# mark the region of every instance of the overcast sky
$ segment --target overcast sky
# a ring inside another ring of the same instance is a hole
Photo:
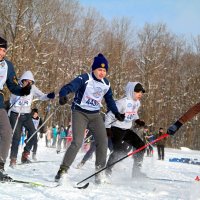
[[[169,30],[177,34],[183,34],[189,36],[192,34],[193,36],[200,35],[200,0],[79,0],[82,6],[87,7],[93,7],[104,17],[108,20],[112,19],[115,17],[127,17],[131,19],[134,25],[138,26],[140,29],[146,23],[155,23],[159,22],[166,23]]]

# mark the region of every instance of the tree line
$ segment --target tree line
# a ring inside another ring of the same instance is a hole
[[[140,116],[152,129],[157,130],[161,127],[165,129],[193,105],[200,101],[200,35],[188,37],[172,33],[164,23],[146,24],[139,30],[130,18],[115,18],[110,21],[107,20],[93,8],[84,8],[79,1],[75,0],[1,0],[0,5],[0,23],[1,29],[0,33],[7,39],[9,44],[8,53],[8,58],[14,63],[18,78],[25,70],[31,70],[36,80],[36,86],[45,92],[55,91],[58,92],[62,85],[68,82],[79,74],[90,71],[90,67],[94,56],[101,52],[107,57],[110,66],[108,77],[111,83],[115,100],[124,96],[124,87],[128,81],[139,81],[144,85],[146,92],[142,100],[142,107],[140,111]],[[174,147],[186,146],[195,149],[200,149],[200,117],[198,114],[194,119],[182,127],[179,132],[172,139],[168,141],[168,145]],[[49,125],[53,123],[61,125],[67,125],[70,117],[70,106],[66,105],[57,110],[53,117],[49,122]],[[47,102],[37,102],[36,100],[35,105],[40,108],[42,115],[45,117]],[[53,111],[56,106],[58,106],[58,102],[54,101],[51,106]],[[7,92],[7,99],[9,96],[9,92]],[[107,111],[104,106],[103,111]]]

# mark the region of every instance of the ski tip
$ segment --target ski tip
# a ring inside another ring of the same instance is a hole
[[[85,189],[89,186],[89,182],[84,185],[82,186],[74,186],[74,188],[81,189]]]

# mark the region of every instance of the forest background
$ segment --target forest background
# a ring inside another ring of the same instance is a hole
[[[122,17],[113,19],[109,21],[102,16],[93,8],[85,8],[76,0],[1,0],[0,5],[0,24],[1,28],[0,32],[8,41],[9,45],[7,57],[15,65],[15,69],[18,77],[20,77],[24,71],[29,70],[33,72],[36,82],[36,86],[46,93],[53,91],[58,92],[60,88],[78,75],[90,71],[94,56],[101,52],[108,58],[110,67],[108,75],[112,88],[115,100],[124,96],[124,87],[128,81],[139,81],[144,85],[146,92],[142,100],[142,106],[140,110],[140,116],[149,126],[153,130],[158,130],[160,126],[165,129],[193,105],[200,101],[200,35],[188,37],[181,35],[177,35],[170,31],[165,23],[156,23],[152,24],[146,23],[139,31],[129,18]],[[178,134],[168,141],[168,146],[175,148],[182,146],[186,146],[192,149],[200,150],[200,117],[198,114],[195,118],[182,127]],[[65,105],[56,110],[54,115],[48,122],[48,126],[55,124],[68,126],[70,118],[70,105]],[[40,108],[40,114],[43,118],[47,112],[48,102],[42,102],[36,101],[34,106]],[[58,99],[51,103],[51,113],[58,105]],[[10,93],[6,90],[6,99],[8,99]],[[70,103],[74,95],[70,95]],[[104,103],[103,111],[105,112],[106,108]]]

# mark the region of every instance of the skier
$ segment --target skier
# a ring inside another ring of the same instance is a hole
[[[163,138],[163,139],[157,142],[156,141],[158,156],[158,160],[164,160],[164,154],[165,156],[164,150],[166,142],[166,138]],[[157,135],[156,134],[156,138],[157,138],[163,135],[164,133],[164,132],[163,128],[159,128],[159,131]]]
[[[95,166],[97,171],[104,167],[106,163],[107,145],[107,140],[106,131],[102,117],[99,113],[101,106],[101,102],[104,97],[108,108],[113,112],[116,118],[120,121],[124,121],[124,114],[119,113],[114,100],[113,101],[112,92],[109,81],[105,77],[107,73],[108,69],[108,62],[102,53],[97,55],[94,59],[92,66],[92,72],[80,75],[68,84],[62,87],[59,93],[59,101],[62,106],[67,102],[67,95],[70,93],[75,92],[75,96],[72,105],[72,124],[73,140],[71,144],[65,153],[63,161],[55,177],[55,181],[59,181],[68,170],[75,158],[82,144],[84,136],[84,132],[87,127],[91,130],[94,135],[96,144],[96,159]],[[95,183],[101,183],[101,173],[95,176]]]
[[[174,135],[179,129],[183,124],[190,120],[197,114],[200,112],[200,102],[198,103],[193,106],[181,117],[173,124],[168,128],[167,133],[171,135]]]
[[[54,92],[48,93],[50,94],[45,94],[38,89],[35,85],[35,81],[33,75],[31,71],[26,71],[21,77],[19,81],[19,83],[23,89],[27,84],[31,84],[32,85],[31,92],[28,96],[22,97],[21,98],[17,95],[11,95],[10,100],[11,105],[15,102],[14,106],[10,109],[10,122],[13,129],[13,136],[10,155],[10,167],[14,167],[16,164],[17,157],[20,138],[21,134],[22,126],[26,128],[28,132],[28,136],[27,140],[29,139],[36,130],[33,123],[31,113],[31,106],[33,98],[34,97],[38,98],[43,101],[53,99],[55,98],[55,94]],[[23,163],[27,163],[31,161],[28,158],[31,149],[34,143],[36,142],[37,138],[37,134],[35,134],[25,146],[22,154],[21,161]]]
[[[43,123],[43,119],[42,121],[41,116],[40,118],[38,114],[38,110],[39,109],[36,108],[32,109],[32,120],[36,131]],[[36,161],[37,160],[36,156],[38,144],[38,137],[37,135],[37,140],[34,140],[33,148],[32,153],[32,159]],[[42,138],[44,133],[46,132],[46,127],[44,126],[43,125],[39,131],[40,133],[39,137]]]
[[[62,144],[63,141],[63,148],[66,149],[66,143],[67,131],[64,127],[62,124],[59,132],[58,135],[58,142],[57,149],[57,153],[60,153]]]
[[[108,112],[105,119],[105,125],[108,132],[112,132],[111,136],[113,147],[113,151],[109,157],[107,164],[107,168],[105,172],[107,177],[110,177],[112,172],[112,164],[131,150],[132,146],[137,149],[145,145],[144,141],[132,130],[131,131],[132,123],[135,122],[138,126],[142,127],[146,124],[144,121],[139,119],[138,112],[140,105],[140,100],[142,96],[145,91],[141,83],[137,82],[128,82],[125,88],[126,96],[116,102],[117,107],[120,113],[125,113],[125,120],[122,122],[115,120],[111,111]],[[134,157],[134,163],[132,177],[138,177],[143,175],[140,170],[144,154],[144,150],[137,153]]]
[[[151,129],[150,129],[145,136],[145,144],[151,143],[151,142],[155,140],[155,137]],[[152,157],[153,155],[153,145],[149,145],[146,150],[147,151],[147,155],[148,157]]]
[[[13,179],[6,174],[5,173],[4,167],[8,154],[12,137],[12,130],[8,117],[6,110],[4,108],[4,94],[3,90],[4,88],[4,84],[6,83],[9,90],[14,94],[20,96],[29,95],[30,93],[31,87],[32,86],[28,85],[27,86],[22,88],[18,85],[14,68],[11,62],[5,59],[6,54],[7,50],[7,41],[1,37],[0,38],[0,128],[0,177],[0,181],[8,181]]]

